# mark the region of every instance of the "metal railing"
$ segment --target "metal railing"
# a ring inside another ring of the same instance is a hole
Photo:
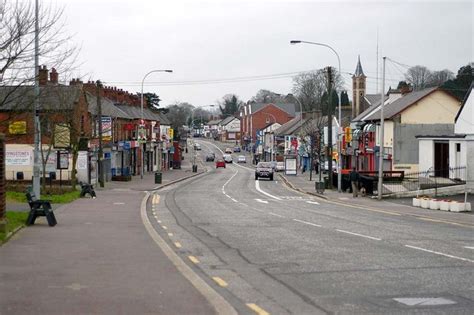
[[[445,187],[466,184],[466,167],[453,167],[455,168],[441,169],[435,169],[431,168],[422,172],[406,172],[400,176],[391,177],[389,181],[387,181],[384,175],[383,189],[383,194],[392,194],[430,189],[435,189],[435,196],[437,193],[437,188]],[[377,178],[373,178],[373,189],[376,189]],[[371,181],[371,177],[367,177],[367,180]]]

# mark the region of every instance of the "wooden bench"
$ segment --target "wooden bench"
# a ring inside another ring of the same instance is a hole
[[[30,207],[30,211],[27,220],[26,225],[34,225],[35,221],[38,216],[45,216],[47,220],[49,226],[54,226],[58,223],[55,217],[49,200],[45,200],[37,199],[35,195],[29,188],[26,192],[26,196]]]

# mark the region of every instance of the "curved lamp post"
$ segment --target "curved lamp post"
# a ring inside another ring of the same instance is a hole
[[[339,127],[337,131],[338,153],[339,156],[338,161],[338,192],[341,192],[341,162],[342,158],[341,151],[341,142],[342,142],[340,138],[341,134],[340,129],[342,127],[341,118],[341,105],[339,95],[338,98],[338,115]],[[338,60],[338,67],[339,75],[341,72],[340,58],[339,56],[335,49],[328,45],[323,43],[314,42],[298,40],[292,40],[291,39],[290,44],[300,44],[300,43],[316,45],[318,46],[322,46],[330,49],[336,56]]]
[[[143,104],[143,90],[144,82],[147,76],[153,73],[158,72],[168,72],[172,74],[173,70],[153,70],[144,75],[141,84],[141,92],[140,99],[141,109],[140,124],[139,129],[143,130],[144,126]],[[141,179],[143,179],[144,165],[144,152],[143,145],[144,144],[140,143],[141,159],[141,168],[140,173]]]

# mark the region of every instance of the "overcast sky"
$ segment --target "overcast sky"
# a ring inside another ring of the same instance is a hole
[[[82,48],[80,56],[81,65],[77,75],[85,79],[102,80],[107,85],[125,89],[131,92],[139,92],[144,74],[155,69],[172,69],[174,73],[154,73],[146,78],[144,92],[156,92],[162,98],[162,107],[178,101],[188,102],[196,106],[214,104],[226,94],[233,93],[246,102],[262,88],[283,94],[291,93],[293,73],[331,66],[337,67],[337,58],[332,51],[324,47],[309,45],[290,45],[289,40],[296,39],[324,43],[333,47],[339,54],[346,87],[351,96],[351,73],[355,71],[358,54],[367,77],[368,93],[376,93],[376,71],[377,29],[379,56],[385,56],[409,66],[423,65],[432,70],[448,69],[456,73],[459,67],[473,61],[473,22],[474,11],[472,1],[306,1],[250,0],[229,1],[221,0],[208,1],[150,0],[56,0],[58,6],[63,6],[68,31]],[[407,68],[387,62],[386,86],[396,86]],[[188,81],[220,80],[234,78],[247,78],[239,82],[196,84],[182,84]],[[250,81],[249,77],[283,74],[280,78]]]

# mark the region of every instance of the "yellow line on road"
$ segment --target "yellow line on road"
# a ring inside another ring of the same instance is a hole
[[[228,285],[224,280],[219,277],[212,277],[212,278],[219,286],[223,287],[227,287]]]
[[[454,225],[462,226],[467,227],[471,227],[472,229],[472,225],[467,225],[450,221],[441,220],[437,219],[433,219],[425,217],[417,217],[418,219],[426,221],[441,223],[449,224]]]
[[[177,248],[181,248],[182,247],[181,243],[177,242],[174,243]]]
[[[271,314],[261,308],[257,305],[253,303],[247,303],[246,305],[251,309],[257,313],[257,314],[262,315],[269,315]]]
[[[198,264],[199,262],[199,261],[196,257],[192,256],[188,256],[188,257],[194,264]]]

